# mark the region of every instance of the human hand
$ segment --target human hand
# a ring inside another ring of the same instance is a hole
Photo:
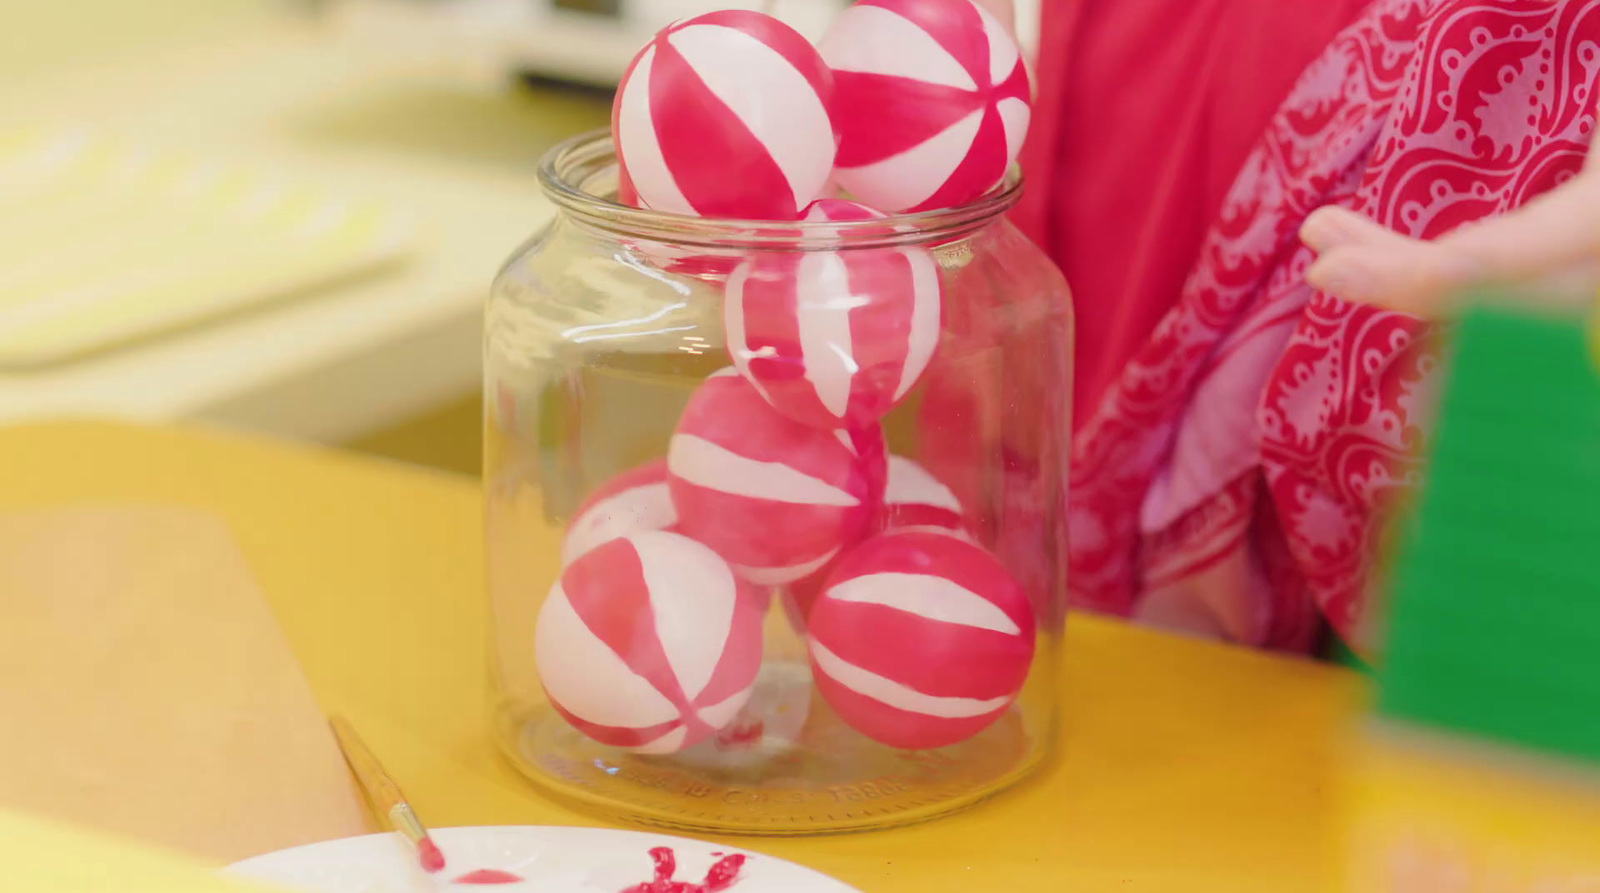
[[[1587,171],[1511,213],[1464,226],[1430,242],[1402,236],[1344,208],[1326,207],[1312,213],[1300,231],[1302,240],[1320,255],[1307,272],[1307,280],[1318,289],[1341,298],[1431,318],[1449,315],[1464,290],[1474,285],[1487,284],[1516,287],[1539,305],[1571,310],[1585,307],[1600,294],[1600,172]]]

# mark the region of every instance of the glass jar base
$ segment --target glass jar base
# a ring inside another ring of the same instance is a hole
[[[792,706],[804,691],[798,722],[793,709],[765,707],[756,721],[734,726],[715,739],[673,754],[648,756],[608,747],[584,737],[547,706],[521,716],[502,710],[496,725],[497,743],[515,767],[548,792],[608,817],[672,831],[736,833],[742,835],[805,835],[877,829],[929,820],[975,804],[1021,779],[1040,763],[1046,748],[1027,733],[1021,714],[1013,710],[971,739],[939,750],[902,751],[875,743],[847,728],[800,680],[787,684],[795,668],[780,664],[766,668],[752,702]]]

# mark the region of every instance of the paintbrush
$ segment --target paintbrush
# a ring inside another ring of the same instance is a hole
[[[378,820],[405,838],[415,851],[420,865],[426,872],[437,873],[445,867],[445,859],[397,785],[384,769],[347,720],[337,715],[330,718],[330,723],[345,759],[365,795],[369,806]]]

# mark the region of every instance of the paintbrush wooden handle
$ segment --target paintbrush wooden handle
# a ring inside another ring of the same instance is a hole
[[[347,720],[340,716],[334,716],[329,721],[346,761],[368,799],[373,812],[379,819],[395,824],[393,814],[397,807],[403,807],[409,812],[405,798],[399,787],[387,773]]]
[[[384,769],[347,720],[340,716],[332,716],[329,721],[342,752],[366,797],[375,818],[403,836],[414,848],[424,870],[430,873],[438,872],[446,866],[444,856],[410,806],[398,786]]]

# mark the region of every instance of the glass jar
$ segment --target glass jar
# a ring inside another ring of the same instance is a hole
[[[620,819],[676,829],[789,834],[887,826],[924,819],[973,803],[1024,776],[1046,756],[1055,726],[1064,594],[1065,482],[1070,417],[1072,314],[1063,277],[1003,216],[1020,195],[1019,177],[963,208],[878,219],[773,223],[686,218],[617,205],[617,164],[606,133],[569,140],[546,156],[539,173],[557,216],[499,272],[486,312],[484,467],[496,741],[516,767],[544,788]],[[745,365],[731,369],[726,324],[734,325]],[[725,296],[738,290],[740,315],[725,314]]]

